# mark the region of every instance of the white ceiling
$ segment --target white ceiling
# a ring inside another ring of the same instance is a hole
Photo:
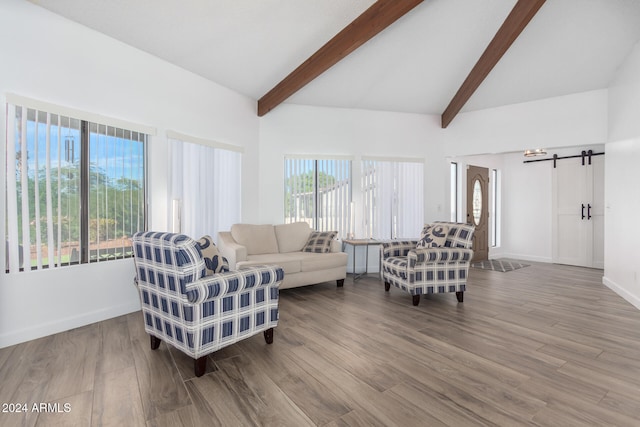
[[[257,100],[372,4],[373,0],[28,0],[54,12]],[[426,0],[405,16],[291,97],[287,103],[419,113],[441,114],[517,0]],[[640,0],[548,0],[462,110],[468,111],[605,88],[612,78],[616,69],[640,38]]]

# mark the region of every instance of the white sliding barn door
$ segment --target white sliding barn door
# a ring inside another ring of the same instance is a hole
[[[590,165],[587,157],[583,166],[581,158],[564,159],[558,160],[556,166],[553,170],[553,262],[555,263],[597,268],[604,268],[604,156],[592,156]]]

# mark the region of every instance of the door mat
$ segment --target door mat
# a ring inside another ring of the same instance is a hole
[[[530,266],[528,264],[524,264],[518,260],[498,259],[494,259],[492,260],[486,260],[477,262],[473,262],[471,265],[472,267],[486,270],[490,270],[502,272],[507,272]]]

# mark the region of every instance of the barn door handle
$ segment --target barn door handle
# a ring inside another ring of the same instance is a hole
[[[585,218],[585,205],[583,204],[581,204],[582,209],[581,214],[581,215],[582,218],[580,219],[584,220]]]
[[[591,213],[591,208],[592,208],[590,204],[588,204],[588,208],[587,213],[588,216],[587,219],[590,220],[592,216]]]

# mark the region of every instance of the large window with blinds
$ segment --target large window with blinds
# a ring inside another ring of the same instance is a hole
[[[424,224],[424,162],[420,160],[362,158],[362,190],[364,202],[364,222],[365,236],[369,238],[382,239],[408,238],[419,234]]]
[[[450,221],[455,222],[457,221],[458,215],[458,164],[455,162],[451,162],[450,165]]]
[[[5,242],[6,246],[5,271],[10,272],[25,271],[124,258],[132,255],[130,238],[136,231],[145,229],[145,150],[148,134],[92,121],[74,116],[11,103],[7,107]]]
[[[284,177],[285,185],[284,193],[285,199],[285,223],[291,223],[301,221],[307,222],[313,228],[319,231],[337,231],[339,237],[345,238],[351,231],[351,205],[352,189],[351,178],[352,160],[336,158],[328,159],[298,158],[289,157],[285,159]]]

